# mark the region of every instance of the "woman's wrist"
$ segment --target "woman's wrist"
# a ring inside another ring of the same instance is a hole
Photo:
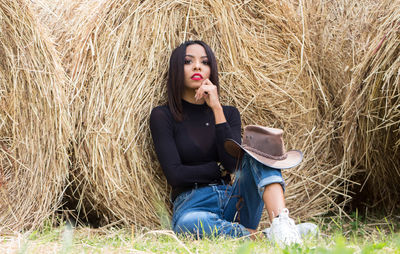
[[[219,111],[223,112],[223,109],[221,104],[219,103],[217,104],[212,106],[211,108],[214,113],[217,111]]]
[[[221,105],[217,106],[216,106],[212,108],[214,115],[215,120],[215,124],[220,124],[226,122],[226,119],[224,114],[223,109]]]

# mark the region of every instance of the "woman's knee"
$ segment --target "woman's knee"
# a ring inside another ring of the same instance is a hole
[[[190,211],[192,212],[187,212],[180,216],[177,221],[173,230],[177,233],[181,233],[185,234],[186,233],[198,235],[202,236],[204,234],[211,234],[213,227],[215,223],[218,219],[217,215],[209,212],[201,211]]]

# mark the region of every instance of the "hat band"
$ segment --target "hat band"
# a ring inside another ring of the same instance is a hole
[[[274,156],[260,151],[254,148],[248,146],[244,144],[243,143],[242,147],[261,156],[266,157],[270,159],[277,160],[283,160],[287,158],[287,154],[283,154],[282,156]]]

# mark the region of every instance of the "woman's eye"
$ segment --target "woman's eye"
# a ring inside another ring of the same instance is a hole
[[[205,65],[209,65],[210,64],[209,61],[203,61],[202,63]]]
[[[184,62],[184,64],[190,64],[191,62],[191,60],[185,59]]]

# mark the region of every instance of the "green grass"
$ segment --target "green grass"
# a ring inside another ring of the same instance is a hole
[[[351,219],[339,219],[335,217],[325,217],[317,221],[321,229],[321,235],[315,239],[307,239],[304,244],[281,248],[271,245],[266,239],[260,238],[256,240],[238,239],[210,238],[200,240],[178,237],[169,230],[159,230],[155,231],[145,230],[134,232],[129,228],[92,229],[83,227],[74,229],[67,225],[55,227],[49,224],[45,226],[43,230],[9,236],[0,236],[0,253],[126,253],[236,253],[240,254],[261,253],[378,253],[400,253],[400,234],[395,232],[399,227],[396,218],[392,220],[383,219],[377,220],[364,218],[355,213],[351,215]]]

